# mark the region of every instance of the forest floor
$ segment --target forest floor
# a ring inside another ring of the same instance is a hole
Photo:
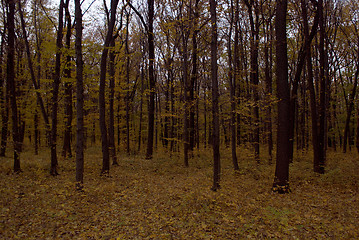
[[[235,173],[232,169],[229,149],[222,152],[222,170],[221,189],[216,192],[210,190],[212,182],[211,149],[195,153],[188,168],[183,167],[181,155],[165,153],[155,154],[153,160],[145,160],[143,156],[119,155],[119,166],[112,167],[109,177],[100,177],[101,161],[101,150],[97,148],[89,148],[85,155],[85,187],[83,192],[76,191],[74,182],[75,174],[75,159],[59,159],[60,176],[54,177],[50,176],[48,171],[50,155],[47,149],[36,157],[31,150],[21,154],[23,172],[17,175],[12,172],[12,161],[10,157],[0,158],[0,239],[241,239],[245,238],[260,239],[359,239],[359,158],[356,152],[346,154],[329,152],[325,175],[313,174],[311,153],[297,154],[290,170],[290,183],[291,193],[282,195],[271,192],[275,164],[269,165],[266,160],[258,166],[247,148],[239,150],[240,171]]]

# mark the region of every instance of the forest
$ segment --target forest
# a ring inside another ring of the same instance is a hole
[[[256,239],[359,239],[359,100],[357,92],[359,76],[359,2],[354,0],[123,0],[1,0],[0,8],[0,239]]]

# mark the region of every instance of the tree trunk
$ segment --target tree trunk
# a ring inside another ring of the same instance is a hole
[[[6,148],[7,142],[8,127],[9,109],[8,105],[9,101],[9,98],[8,89],[6,88],[4,83],[6,83],[3,72],[3,63],[4,43],[4,33],[1,37],[0,56],[0,106],[0,110],[2,118],[1,136],[0,157],[5,157]]]
[[[118,165],[116,153],[115,141],[114,112],[114,107],[115,87],[115,54],[114,50],[115,44],[114,39],[111,43],[111,47],[112,49],[109,54],[109,75],[110,81],[109,88],[110,86],[109,103],[109,140],[108,138],[109,145],[109,149],[113,164],[114,165]]]
[[[286,27],[287,5],[287,0],[276,0],[277,7],[275,24],[276,42],[276,59],[277,69],[276,67],[277,81],[278,109],[278,118],[277,141],[277,151],[276,162],[275,177],[272,191],[280,193],[287,193],[290,191],[289,186],[289,165],[290,155],[289,146],[290,148],[289,135],[290,127],[289,122],[290,100],[290,95],[288,79],[288,67],[287,46]]]
[[[108,174],[110,169],[109,149],[107,129],[106,122],[106,107],[105,94],[107,63],[107,59],[109,47],[111,42],[113,38],[113,32],[115,24],[116,16],[116,11],[119,0],[111,0],[111,10],[107,33],[102,53],[100,65],[100,72],[99,95],[99,115],[101,135],[102,147],[103,162],[102,167],[101,174]]]
[[[259,130],[259,90],[258,88],[259,84],[258,61],[259,27],[259,23],[257,6],[253,5],[256,3],[245,0],[244,1],[247,6],[250,22],[251,31],[250,46],[251,50],[250,51],[250,70],[251,68],[250,76],[250,80],[252,85],[254,105],[253,110],[253,122],[254,128],[253,137],[254,153],[255,159],[259,164],[259,156],[260,152],[259,141],[260,137]],[[253,14],[252,9],[255,13],[254,17]]]
[[[73,92],[73,88],[71,80],[71,56],[69,52],[68,52],[66,58],[66,65],[64,71],[66,81],[65,84],[65,125],[62,154],[65,158],[67,157],[72,158],[71,141],[72,125],[73,111],[72,104]],[[71,18],[70,13],[68,8],[69,0],[67,0],[65,6],[65,15],[67,24],[66,35],[66,49],[70,52],[71,37],[72,33]]]
[[[127,14],[126,27],[126,35],[125,44],[126,64],[126,95],[125,99],[126,105],[126,148],[127,154],[130,154],[130,107],[130,95],[129,90],[130,86],[130,75],[129,77],[130,71],[130,62],[128,40],[128,36],[129,16],[131,15]]]
[[[319,151],[319,155],[318,159],[315,159],[314,164],[314,172],[321,173],[319,174],[324,174],[324,168],[326,155],[325,151],[326,145],[325,147],[326,123],[326,104],[327,96],[326,98],[327,90],[327,78],[325,73],[326,69],[326,55],[324,45],[326,30],[324,21],[323,0],[318,1],[319,25],[320,30],[319,51],[319,70],[320,92],[320,103],[318,111],[319,117],[319,131],[318,135]]]
[[[15,64],[14,60],[15,52],[15,23],[14,19],[15,15],[15,0],[7,0],[6,3],[8,8],[7,11],[7,18],[8,36],[7,43],[8,41],[7,58],[7,64],[6,68],[7,74],[7,86],[10,96],[10,100],[12,116],[12,130],[14,150],[14,172],[17,173],[21,172],[20,161],[20,133],[18,125],[18,113],[16,97],[15,69]]]
[[[210,0],[211,28],[211,69],[212,91],[212,105],[213,127],[213,142],[212,140],[213,148],[213,185],[211,189],[216,192],[220,187],[220,176],[221,172],[220,159],[220,132],[219,113],[218,100],[219,96],[218,85],[218,77],[217,54],[218,49],[217,46],[218,42],[217,37],[218,33],[217,32],[217,19],[216,8],[217,4],[216,0]]]
[[[148,105],[148,133],[147,144],[146,159],[152,159],[153,152],[154,130],[154,124],[155,118],[154,114],[155,110],[155,91],[156,83],[154,73],[155,48],[154,47],[154,33],[153,29],[154,13],[154,0],[148,0],[148,30],[147,34],[148,40],[149,67],[148,71],[149,77],[149,89],[150,91]]]
[[[348,137],[350,121],[353,109],[354,109],[354,99],[356,95],[356,91],[358,83],[359,67],[359,48],[358,46],[357,59],[357,69],[355,73],[353,86],[352,91],[349,97],[349,102],[347,105],[347,112],[345,124],[343,144],[343,150],[344,154],[346,152]]]
[[[63,43],[62,44],[63,32],[63,23],[64,1],[60,0],[59,13],[58,24],[57,35],[56,46],[55,71],[53,83],[52,96],[52,112],[51,117],[52,121],[51,136],[50,140],[51,156],[51,162],[50,175],[54,176],[58,175],[57,166],[58,166],[57,153],[57,129],[58,99],[58,95],[60,82],[61,66],[61,54]]]
[[[40,71],[38,68],[38,79],[36,79],[36,78],[33,66],[31,53],[29,43],[25,26],[25,24],[21,3],[21,1],[18,1],[19,7],[20,18],[23,35],[25,44],[28,65],[32,82],[35,89],[36,90],[37,102],[39,104],[42,115],[45,123],[46,133],[47,137],[50,137],[50,124],[47,111],[45,108],[45,105],[40,93],[38,90],[40,90],[39,78],[40,76]],[[38,63],[40,60],[40,55],[38,55]],[[39,52],[39,45],[37,51]],[[47,140],[50,141],[50,139]]]
[[[76,61],[76,108],[76,170],[76,175],[77,189],[81,190],[83,183],[84,161],[84,99],[83,73],[82,43],[82,16],[81,5],[80,0],[75,0],[75,5],[76,37],[75,41]]]
[[[183,127],[183,131],[184,161],[184,166],[187,167],[189,166],[189,159],[188,161],[189,155],[190,146],[189,139],[189,114],[190,102],[189,93],[190,89],[188,78],[188,61],[187,50],[188,52],[187,43],[188,39],[184,35],[183,33],[182,38],[182,44],[183,44],[181,53],[183,58],[182,65],[183,77],[183,81],[184,91],[183,91],[184,109],[183,121],[184,121]]]

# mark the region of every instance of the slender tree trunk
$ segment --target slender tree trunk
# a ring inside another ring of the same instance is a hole
[[[356,116],[357,120],[356,135],[356,147],[358,154],[359,152],[359,104],[357,104],[357,118]]]
[[[1,117],[2,122],[1,133],[1,138],[0,155],[1,157],[5,157],[5,156],[7,141],[8,125],[9,109],[8,105],[9,99],[8,89],[6,88],[4,83],[6,83],[3,72],[3,63],[4,43],[4,33],[1,37],[0,54],[0,106],[0,110],[2,118]]]
[[[147,144],[146,159],[152,159],[153,151],[154,129],[155,115],[154,117],[155,107],[155,91],[156,84],[154,72],[154,62],[155,58],[154,37],[153,25],[154,17],[154,0],[148,0],[148,33],[147,31],[148,39],[148,45],[149,63],[149,67],[148,71],[149,77],[149,87],[150,91],[148,105],[148,133]]]
[[[239,168],[236,150],[237,145],[236,138],[236,110],[235,97],[236,79],[233,75],[233,69],[232,64],[233,66],[232,53],[231,41],[232,36],[233,16],[234,10],[233,1],[231,1],[231,18],[229,34],[228,39],[228,54],[229,70],[228,74],[230,90],[230,99],[231,111],[230,115],[231,119],[230,121],[231,141],[231,149],[233,166],[235,171],[239,170]]]
[[[220,176],[221,172],[220,157],[220,132],[219,113],[218,100],[219,96],[218,85],[218,77],[217,54],[218,49],[217,46],[218,42],[217,37],[218,36],[217,29],[217,17],[216,8],[217,4],[216,0],[210,0],[211,27],[211,69],[212,91],[212,105],[213,127],[213,142],[212,140],[213,148],[213,159],[214,163],[213,168],[213,185],[211,189],[216,192],[220,187]]]
[[[126,148],[127,154],[130,154],[130,107],[130,95],[129,91],[130,79],[129,72],[130,74],[130,62],[128,40],[128,34],[129,18],[129,14],[127,15],[126,26],[126,35],[125,44],[126,64],[126,95],[125,99],[126,105]]]
[[[264,27],[265,30],[267,30],[266,35],[266,42],[264,47],[265,69],[265,85],[267,96],[266,118],[265,126],[265,130],[267,133],[268,154],[269,158],[268,159],[268,163],[271,164],[272,162],[273,143],[272,122],[272,105],[271,107],[272,101],[271,102],[272,92],[272,66],[271,62],[272,58],[272,53],[271,32],[269,31],[271,19],[267,20],[267,29]]]
[[[18,1],[19,10],[21,23],[22,30],[24,38],[25,45],[28,65],[30,72],[31,79],[34,87],[36,91],[37,101],[40,107],[41,112],[45,123],[47,137],[50,137],[50,124],[47,111],[43,100],[39,91],[40,89],[39,79],[36,79],[35,72],[33,66],[31,53],[29,43],[27,36],[27,33],[25,27],[25,23],[22,10],[21,1]],[[40,61],[40,57],[38,54],[38,62]],[[40,77],[40,71],[38,68],[38,74]],[[39,51],[39,45],[38,47],[38,53]],[[50,140],[49,138],[48,141]]]
[[[142,135],[142,127],[143,109],[143,102],[144,84],[144,71],[142,66],[140,75],[141,74],[140,78],[141,82],[140,103],[140,114],[139,121],[138,144],[138,151],[139,153],[141,149]]]
[[[108,139],[109,145],[109,149],[112,160],[113,165],[118,165],[116,153],[115,140],[115,132],[114,121],[115,123],[114,114],[114,108],[115,88],[115,54],[114,50],[115,44],[114,39],[111,43],[111,47],[112,49],[109,54],[109,75],[110,81],[109,88],[110,86],[109,103],[109,141]]]
[[[326,69],[325,62],[327,57],[325,51],[324,45],[326,30],[324,21],[323,0],[318,0],[319,24],[320,31],[319,50],[319,65],[320,97],[319,95],[320,100],[319,111],[318,110],[319,116],[319,131],[318,135],[319,147],[319,158],[314,163],[314,172],[322,174],[324,173],[325,159],[326,157],[325,148],[326,116],[326,106],[327,82],[326,74],[325,73]]]
[[[345,153],[346,151],[348,138],[350,121],[353,109],[354,109],[354,101],[355,99],[358,82],[359,68],[359,48],[358,46],[357,59],[357,69],[354,76],[354,82],[353,86],[352,91],[349,97],[349,102],[347,108],[347,112],[345,124],[343,144],[343,152]]]
[[[183,119],[184,123],[183,126],[183,130],[184,162],[184,166],[187,167],[189,166],[189,152],[190,148],[189,137],[189,114],[190,102],[189,93],[190,89],[188,78],[188,61],[187,50],[188,52],[187,43],[188,39],[184,36],[182,36],[182,41],[183,47],[182,52],[183,62],[182,60],[183,81],[184,89],[183,93],[184,105],[184,112]]]
[[[277,69],[276,67],[277,81],[278,109],[278,118],[277,141],[277,151],[276,162],[275,177],[273,185],[273,191],[280,193],[287,193],[290,191],[289,186],[289,167],[290,153],[289,148],[290,146],[289,137],[290,123],[289,125],[290,97],[290,93],[288,79],[288,68],[287,45],[286,27],[287,5],[287,0],[276,0],[277,6],[275,25],[276,41],[276,58]]]
[[[10,96],[10,100],[12,116],[12,130],[14,150],[14,172],[17,173],[21,172],[20,161],[20,133],[18,125],[18,113],[16,97],[15,69],[15,63],[14,59],[15,53],[15,23],[14,19],[15,15],[15,0],[6,0],[7,8],[7,20],[8,34],[7,43],[8,41],[7,50],[7,64],[6,68],[7,76],[7,86]]]
[[[61,54],[63,43],[62,44],[63,32],[63,23],[64,1],[60,0],[58,26],[56,45],[56,50],[55,71],[53,84],[52,97],[52,112],[51,117],[52,121],[51,136],[50,140],[51,156],[51,162],[50,175],[54,176],[58,175],[57,166],[58,166],[57,153],[57,129],[58,99],[58,95],[60,82],[61,66]]]
[[[198,7],[199,0],[195,0],[194,19],[194,24],[193,26],[194,30],[192,36],[192,69],[190,81],[189,91],[189,105],[190,103],[189,110],[189,149],[192,153],[194,148],[195,142],[195,137],[197,133],[196,134],[195,127],[195,92],[198,79],[198,71],[197,67],[198,53],[197,35],[198,33],[197,24],[199,16]]]
[[[83,183],[84,163],[84,108],[84,97],[83,74],[83,68],[82,45],[82,16],[81,5],[80,0],[75,0],[75,4],[76,38],[75,42],[76,58],[76,106],[77,104],[76,111],[76,137],[76,176],[77,188],[81,191]]]
[[[111,0],[111,10],[109,23],[106,37],[102,53],[100,67],[99,105],[99,115],[101,135],[102,146],[103,162],[101,174],[108,174],[110,169],[110,164],[109,149],[107,129],[106,122],[106,109],[105,92],[107,64],[108,49],[113,38],[113,32],[115,24],[116,16],[116,11],[119,0]]]
[[[65,78],[66,79],[65,86],[65,124],[64,139],[62,152],[62,156],[72,158],[71,141],[72,123],[73,115],[72,100],[73,96],[73,88],[71,80],[71,56],[69,52],[70,51],[71,37],[72,33],[71,18],[68,7],[69,3],[69,0],[67,0],[65,6],[65,14],[67,25],[65,41],[66,46],[66,50],[68,51],[66,58],[66,66],[64,70]]]
[[[247,5],[250,22],[251,31],[250,46],[251,50],[250,51],[250,70],[251,68],[250,76],[250,80],[252,85],[254,105],[253,110],[253,121],[254,127],[253,140],[255,160],[259,163],[260,146],[259,145],[260,136],[259,121],[259,88],[258,90],[259,82],[258,63],[259,33],[259,23],[257,6],[253,5],[257,3],[252,1],[244,0],[245,4]],[[254,17],[253,14],[252,9],[255,13]]]

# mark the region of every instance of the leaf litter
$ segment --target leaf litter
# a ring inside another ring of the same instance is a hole
[[[85,155],[85,191],[76,191],[74,180],[75,172],[75,159],[60,159],[60,176],[52,177],[47,173],[48,162],[46,149],[39,158],[26,151],[22,155],[23,172],[19,174],[11,174],[12,159],[8,158],[1,158],[0,175],[0,239],[244,239],[359,239],[359,204],[358,189],[359,171],[358,157],[351,153],[344,154],[331,152],[328,156],[327,171],[323,176],[312,173],[311,152],[298,154],[291,166],[290,173],[290,181],[291,193],[282,195],[270,192],[275,166],[265,163],[257,165],[253,157],[244,150],[240,158],[240,171],[236,172],[232,170],[230,154],[228,150],[222,152],[222,164],[221,189],[215,193],[210,190],[212,181],[211,151],[196,151],[188,169],[183,167],[180,154],[159,153],[151,160],[145,160],[143,156],[119,156],[119,165],[110,169],[110,177],[101,177],[99,173],[101,162],[100,149],[92,149]]]

